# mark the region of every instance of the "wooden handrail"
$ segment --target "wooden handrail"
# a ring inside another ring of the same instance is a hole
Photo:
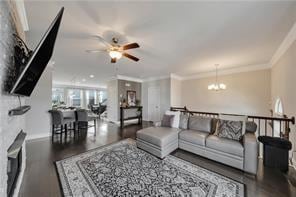
[[[242,116],[242,114],[237,114],[219,113],[210,112],[196,111],[191,111],[189,110],[185,107],[171,107],[171,111],[178,111],[188,113],[195,114],[199,114],[210,115],[219,116],[219,114],[227,115],[238,116]],[[258,116],[250,115],[243,115],[246,116],[251,119],[255,118],[253,119],[271,120],[278,121],[286,121],[291,122],[294,126],[295,122],[295,117],[288,118],[286,117],[282,118],[278,117]]]
[[[278,123],[279,135],[284,138],[289,139],[290,125],[290,124],[294,125],[295,123],[295,117],[288,118],[287,116],[282,117],[271,117],[265,116],[245,115],[249,118],[247,119],[257,123],[258,128],[257,129],[257,134],[260,135],[268,135],[268,133],[271,133],[271,136],[275,137],[274,136],[275,129],[274,124],[276,122]],[[216,118],[221,114],[228,115],[241,116],[240,114],[236,114],[218,113],[211,112],[193,111],[189,110],[186,106],[182,107],[170,107],[171,111],[178,111],[186,113],[188,113],[191,115],[198,115],[203,116],[216,117]],[[264,132],[261,132],[261,127],[264,127]],[[268,127],[269,125],[270,129],[268,130],[267,126]]]

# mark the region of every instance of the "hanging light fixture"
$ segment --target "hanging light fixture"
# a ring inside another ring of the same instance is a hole
[[[222,83],[218,83],[218,68],[219,64],[217,64],[215,65],[216,69],[216,76],[215,83],[208,85],[208,90],[213,90],[215,91],[224,90],[226,89],[226,85]]]

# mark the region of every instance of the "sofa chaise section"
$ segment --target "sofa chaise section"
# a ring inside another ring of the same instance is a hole
[[[137,137],[136,142],[138,147],[145,150],[150,153],[158,157],[163,158],[178,148],[178,134],[180,130],[181,129],[166,127],[150,127],[138,131],[137,133]]]

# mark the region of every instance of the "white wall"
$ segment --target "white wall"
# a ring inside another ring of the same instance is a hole
[[[31,105],[31,110],[26,113],[26,130],[28,135],[28,139],[37,138],[43,137],[51,135],[50,115],[48,111],[52,106],[51,100],[52,94],[52,71],[53,69],[51,63],[48,64],[46,68],[39,80],[37,84],[30,97],[26,101],[26,105]]]
[[[292,116],[296,117],[296,40],[293,43],[285,53],[279,60],[272,68],[271,75],[271,90],[272,106],[274,109],[275,102],[278,97],[282,100],[284,110],[284,114],[288,115],[288,117],[292,117]],[[295,125],[293,125],[290,134],[290,139],[293,144],[293,150],[296,151],[296,133],[295,135],[296,130]],[[294,157],[294,161],[296,161],[296,156],[294,152]]]
[[[182,92],[182,81],[178,79],[174,78],[170,78],[171,86],[170,84],[171,88],[170,94],[171,102],[171,106],[176,107],[183,107],[181,106],[182,104],[181,100],[182,94],[181,96]]]
[[[186,106],[190,110],[225,113],[233,113],[251,115],[269,115],[270,103],[270,70],[261,70],[257,71],[240,73],[222,76],[219,76],[219,81],[227,85],[227,89],[223,91],[209,91],[207,88],[209,84],[215,82],[215,77],[186,80],[182,81],[182,89],[181,106]]]
[[[169,109],[171,105],[170,91],[171,85],[170,78],[168,78],[164,79],[151,81],[147,81],[142,83],[142,95],[143,115],[143,120],[148,120],[148,88],[151,87],[156,87],[154,86],[160,87],[160,117],[162,117],[165,112],[165,111]]]
[[[109,121],[116,122],[118,121],[119,102],[118,97],[118,80],[116,79],[117,80],[112,80],[108,82],[107,87],[108,102],[107,107],[107,117]]]

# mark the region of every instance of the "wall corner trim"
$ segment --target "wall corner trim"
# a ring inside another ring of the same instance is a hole
[[[27,17],[26,11],[24,3],[24,0],[16,0],[15,3],[16,7],[20,20],[23,30],[24,31],[29,31],[29,27]]]
[[[291,29],[286,36],[272,57],[270,61],[271,67],[275,64],[277,63],[277,62],[284,54],[289,48],[296,39],[296,22],[295,22]]]

